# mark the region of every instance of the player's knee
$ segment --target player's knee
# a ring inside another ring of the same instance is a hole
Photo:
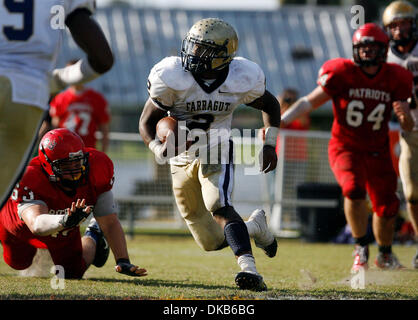
[[[417,205],[418,203],[418,192],[412,192],[412,190],[408,190],[404,192],[405,200],[409,203],[413,205]]]
[[[7,264],[12,268],[16,270],[22,270],[26,269],[30,267],[32,263],[32,258],[26,258],[22,257],[20,258],[13,258],[6,256],[4,256],[4,260],[6,264]]]
[[[225,239],[221,242],[209,241],[201,241],[200,244],[203,250],[208,252],[220,250],[227,246],[228,246],[228,244]]]
[[[383,218],[392,218],[396,216],[398,214],[400,203],[399,199],[396,198],[388,204],[380,205],[378,205],[374,207],[374,211],[378,217]]]
[[[356,184],[349,184],[344,186],[343,186],[342,190],[343,196],[348,198],[352,200],[356,200],[365,199],[366,195],[366,191],[365,189],[355,185]]]
[[[232,206],[226,206],[213,211],[212,211],[214,216],[219,218],[223,219],[228,222],[236,221],[240,221],[243,222],[243,220],[241,217],[235,210]]]

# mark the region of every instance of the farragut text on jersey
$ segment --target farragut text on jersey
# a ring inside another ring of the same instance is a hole
[[[228,102],[207,100],[200,100],[196,101],[188,102],[186,104],[187,111],[193,112],[196,111],[228,111],[229,107],[230,107],[231,103]]]

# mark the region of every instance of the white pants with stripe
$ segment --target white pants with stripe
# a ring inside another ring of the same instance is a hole
[[[194,238],[200,247],[206,251],[212,251],[217,249],[223,244],[225,239],[223,230],[215,221],[212,214],[217,210],[223,207],[232,205],[231,198],[233,190],[234,179],[234,166],[232,162],[232,145],[231,143],[230,158],[229,164],[202,164],[198,158],[190,163],[182,165],[171,165],[172,184],[174,196],[179,210]]]

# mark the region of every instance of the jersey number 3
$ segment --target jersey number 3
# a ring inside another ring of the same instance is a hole
[[[10,41],[26,41],[32,36],[34,27],[33,19],[34,11],[34,0],[23,0],[19,1],[15,0],[2,0],[7,11],[12,14],[21,14],[23,17],[22,21],[23,21],[21,29],[15,26],[3,26],[3,32],[6,38]]]
[[[354,100],[349,103],[347,107],[346,120],[349,125],[353,127],[359,127],[363,122],[363,111],[365,107],[363,102],[359,100]],[[384,115],[386,104],[381,103],[376,106],[368,116],[366,121],[374,123],[372,129],[375,131],[380,129],[381,125],[384,120]]]

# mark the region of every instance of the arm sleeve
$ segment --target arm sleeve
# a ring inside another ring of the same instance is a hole
[[[95,205],[93,213],[95,217],[100,217],[115,213],[117,213],[118,209],[116,203],[115,203],[113,194],[111,190],[108,191],[103,193],[97,198],[97,201]]]

